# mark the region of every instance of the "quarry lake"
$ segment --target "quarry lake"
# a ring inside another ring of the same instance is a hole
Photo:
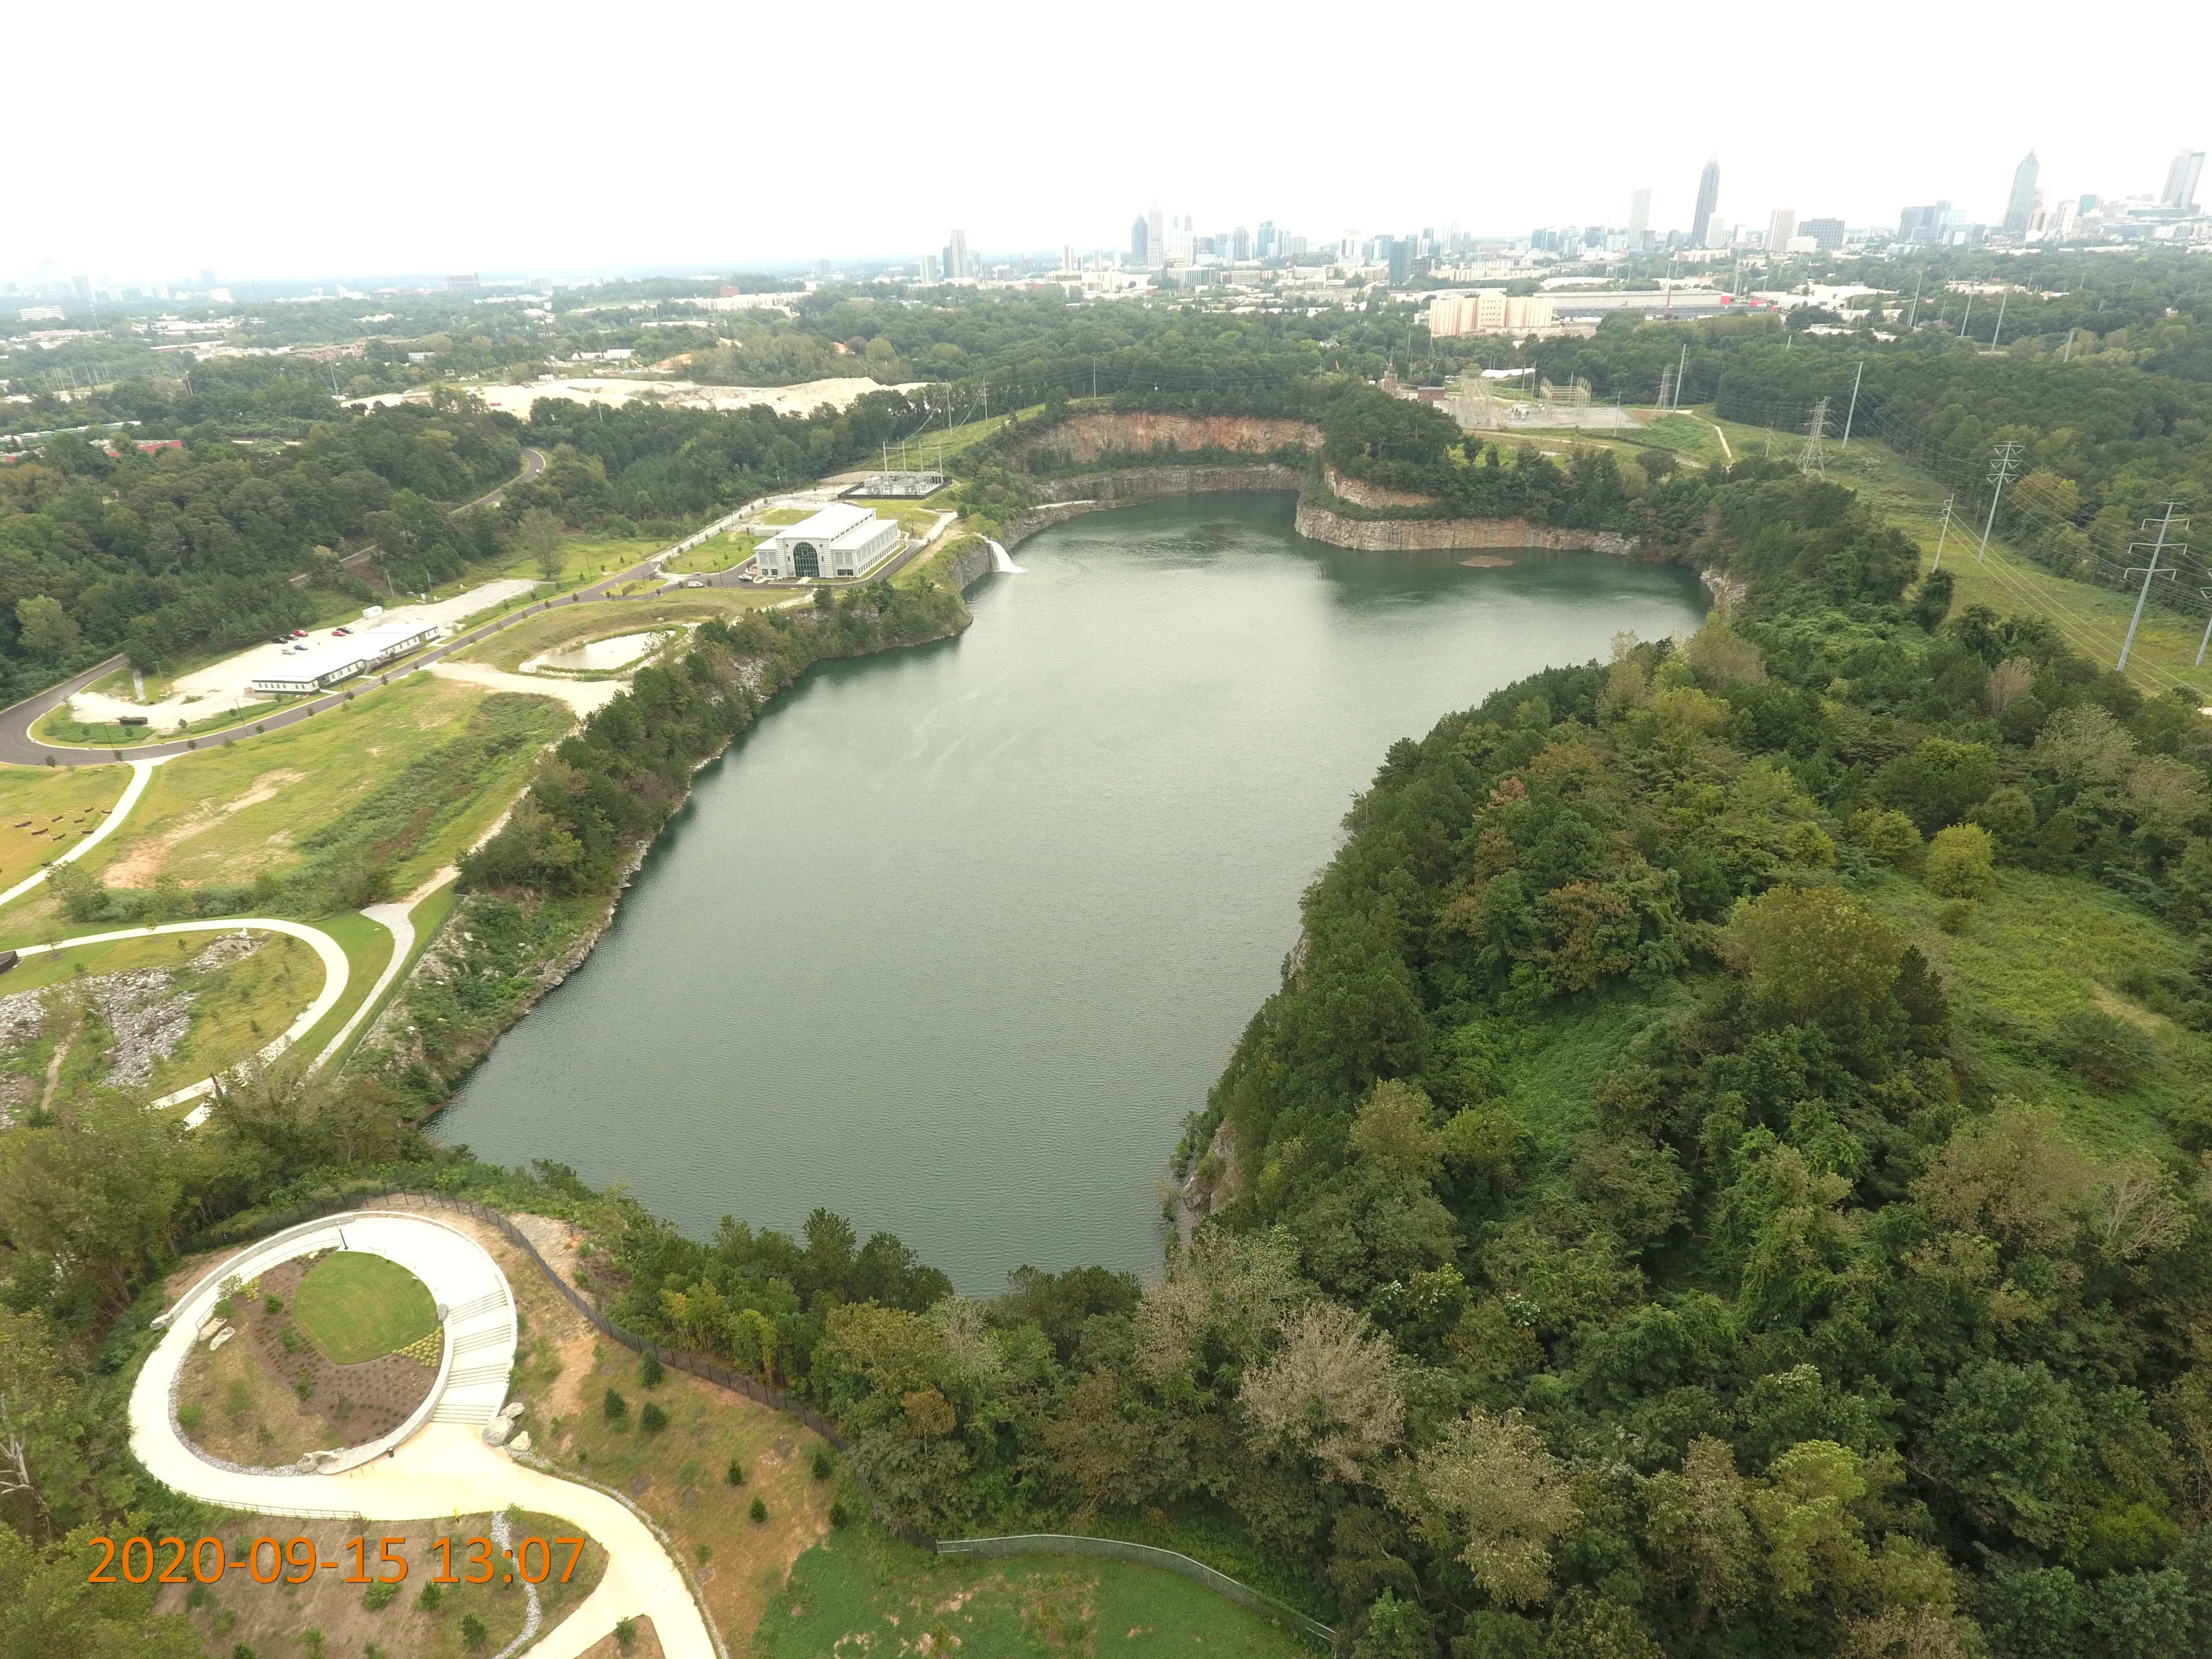
[[[704,772],[586,963],[504,1038],[438,1124],[440,1136],[502,1164],[558,1159],[596,1185],[620,1180],[651,1210],[705,1237],[723,1215],[794,1232],[817,1204],[899,1237],[969,1293],[995,1293],[1016,1266],[1156,1268],[1165,1234],[1158,1189],[1170,1154],[1297,937],[1297,896],[1337,847],[1341,817],[1394,742],[1545,665],[1606,657],[1619,629],[1650,638],[1697,627],[1705,605],[1694,572],[1593,555],[1514,551],[1510,568],[1468,568],[1458,555],[1344,553],[1297,538],[1287,495],[1121,508],[1048,530],[1016,550],[1024,574],[988,575],[969,592],[975,625],[957,640],[816,670]]]

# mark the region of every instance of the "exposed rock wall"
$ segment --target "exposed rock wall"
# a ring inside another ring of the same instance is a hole
[[[1328,487],[1336,496],[1354,505],[1372,510],[1433,506],[1438,500],[1437,496],[1380,485],[1346,477],[1332,466],[1324,466],[1324,476]]]
[[[1080,499],[1106,505],[1200,494],[1239,491],[1299,491],[1305,481],[1300,469],[1272,463],[1237,465],[1170,465],[1152,466],[1046,482],[1038,486],[1039,493],[1051,501],[1070,503]]]
[[[1291,419],[1111,412],[1079,414],[1008,447],[1014,458],[1036,453],[1049,454],[1063,465],[1092,465],[1114,456],[1225,449],[1261,455],[1292,444],[1309,450],[1320,445],[1321,430],[1309,422]]]
[[[1354,550],[1378,552],[1432,550],[1537,548],[1556,550],[1588,550],[1623,556],[1638,556],[1640,539],[1618,532],[1536,526],[1523,519],[1355,520],[1320,506],[1301,502],[1296,515],[1296,531],[1309,538]]]

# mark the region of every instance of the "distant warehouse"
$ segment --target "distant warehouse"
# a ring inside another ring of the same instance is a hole
[[[268,695],[306,695],[323,690],[360,674],[374,671],[436,641],[440,631],[436,624],[402,621],[378,623],[342,638],[331,638],[303,653],[289,653],[267,672],[249,681],[250,690]]]
[[[756,550],[759,574],[768,580],[865,577],[890,557],[901,544],[897,522],[880,518],[871,509],[842,504],[828,507],[799,523],[781,530],[759,544]]]

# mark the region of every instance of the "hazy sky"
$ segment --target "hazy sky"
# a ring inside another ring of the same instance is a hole
[[[1723,216],[1760,224],[1777,204],[1859,223],[1893,223],[1900,204],[1948,198],[1974,219],[1998,218],[2014,163],[2033,147],[2050,195],[2157,191],[2174,149],[2212,142],[2212,114],[2195,84],[2212,31],[2203,5],[2119,6],[2094,27],[2052,7],[1886,9],[1882,24],[1829,25],[1863,9],[1562,3],[1313,6],[1202,1],[1129,8],[1042,3],[503,6],[401,0],[368,9],[251,3],[16,7],[0,40],[18,65],[9,181],[0,204],[0,276],[84,272],[131,282],[214,269],[226,279],[459,270],[570,273],[643,267],[714,270],[793,258],[911,256],[939,247],[957,223],[977,249],[1125,246],[1130,219],[1154,199],[1208,231],[1267,219],[1313,239],[1449,225],[1520,234],[1536,223],[1626,222],[1632,187],[1652,186],[1654,228],[1686,225],[1701,164],[1719,154]]]

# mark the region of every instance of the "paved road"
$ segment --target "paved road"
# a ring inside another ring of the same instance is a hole
[[[454,511],[465,511],[477,507],[496,506],[502,499],[506,489],[530,482],[543,471],[546,464],[546,457],[537,449],[526,447],[522,449],[523,469],[516,477],[473,501],[464,504]]]
[[[391,671],[307,701],[281,706],[255,722],[239,725],[201,737],[106,749],[91,749],[45,742],[31,736],[36,721],[73,694],[125,665],[127,659],[119,655],[0,713],[0,764],[88,766],[164,758],[222,744],[225,740],[284,726],[343,704],[359,693],[459,653],[501,629],[557,605],[605,598],[611,587],[651,573],[659,554],[571,593],[528,605],[483,623]]]

